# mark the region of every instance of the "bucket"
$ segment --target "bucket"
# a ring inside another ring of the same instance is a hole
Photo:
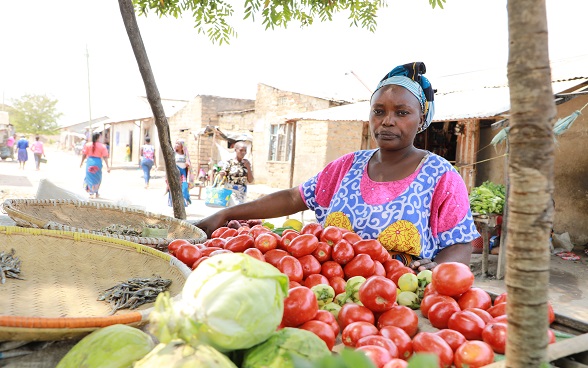
[[[205,205],[211,207],[228,207],[231,194],[233,190],[222,187],[208,187],[206,190],[205,201]]]

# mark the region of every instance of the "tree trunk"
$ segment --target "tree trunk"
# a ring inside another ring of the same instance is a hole
[[[150,64],[137,23],[133,6],[132,0],[119,0],[119,5],[123,21],[145,85],[147,97],[153,113],[165,164],[166,173],[170,191],[171,193],[174,217],[180,219],[185,219],[186,215],[181,188],[180,176],[179,171],[175,163],[174,150],[171,144],[171,140],[168,122],[162,105],[158,89],[151,69]]]
[[[552,130],[556,113],[552,89],[548,50],[548,39],[545,0],[508,0],[509,43],[508,77],[510,90],[511,111],[509,137],[510,153],[508,171],[510,187],[508,197],[506,284],[508,295],[507,311],[508,325],[506,367],[538,367],[547,360],[548,330],[547,310],[550,254],[549,239],[553,216],[552,194],[553,188],[554,143]]]

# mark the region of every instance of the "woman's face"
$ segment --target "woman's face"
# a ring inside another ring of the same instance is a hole
[[[183,153],[183,151],[181,143],[177,142],[176,141],[175,147],[175,151],[181,154]]]
[[[415,137],[420,126],[424,121],[424,117],[418,100],[412,93],[402,86],[394,85],[387,85],[380,89],[372,96],[369,121],[370,127],[370,131],[379,148],[393,150],[402,149],[412,145]]]
[[[236,145],[235,148],[236,156],[238,160],[242,160],[245,156],[247,153],[247,146],[243,145]]]

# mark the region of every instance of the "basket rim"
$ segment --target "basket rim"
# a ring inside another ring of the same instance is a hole
[[[105,208],[119,211],[125,213],[134,213],[159,220],[168,221],[175,223],[193,230],[202,235],[197,238],[184,238],[191,243],[201,243],[205,241],[207,237],[205,233],[199,228],[188,221],[156,213],[128,207],[124,207],[108,203],[83,201],[67,199],[20,199],[6,199],[2,205],[2,209],[12,218],[13,216],[19,219],[30,223],[41,228],[49,230],[58,230],[100,235],[108,237],[130,241],[135,243],[158,246],[167,246],[175,238],[147,237],[112,234],[82,228],[69,226],[61,223],[42,219],[24,212],[16,208],[17,205],[28,205],[32,206],[49,205],[56,207],[59,205],[73,205],[77,207],[98,209]]]
[[[119,315],[91,317],[34,317],[0,314],[0,334],[5,328],[14,329],[62,329],[66,330],[77,329],[99,328],[114,324],[128,324],[145,322],[154,307],[141,310],[123,313]],[[192,271],[188,266],[171,255],[147,246],[121,239],[93,234],[88,234],[68,231],[26,228],[15,226],[0,226],[0,235],[22,234],[41,235],[65,238],[76,241],[86,240],[99,241],[108,246],[114,245],[128,248],[127,250],[155,256],[169,262],[170,266],[176,268],[186,280]],[[172,298],[177,299],[181,297],[181,292]]]

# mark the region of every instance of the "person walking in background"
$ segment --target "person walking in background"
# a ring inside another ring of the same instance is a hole
[[[25,136],[23,134],[20,139],[18,141],[16,145],[18,153],[17,154],[18,159],[19,163],[19,169],[25,170],[24,169],[25,165],[28,160],[28,155],[27,148],[29,147],[29,143]]]
[[[10,156],[11,160],[14,160],[14,153],[16,141],[16,134],[13,134],[15,135],[9,137],[6,144],[8,148],[10,151]]]
[[[42,141],[40,141],[40,137],[36,135],[35,141],[31,146],[30,148],[34,155],[36,167],[36,170],[39,171],[40,169],[41,157],[45,157],[44,148]]]
[[[226,179],[225,187],[233,190],[230,199],[230,205],[235,205],[243,203],[246,201],[247,189],[247,184],[253,182],[254,179],[250,161],[245,158],[248,150],[247,145],[244,141],[239,141],[234,144],[235,157],[224,163],[220,173],[221,183],[225,177]]]
[[[94,133],[92,136],[92,142],[87,143],[82,150],[82,159],[80,165],[81,168],[87,158],[86,173],[84,183],[84,189],[90,194],[90,198],[99,198],[99,192],[98,194],[102,179],[102,163],[103,161],[107,168],[107,172],[110,172],[110,168],[107,160],[109,156],[106,147],[98,141],[100,137],[100,133]]]
[[[189,192],[189,181],[190,176],[191,164],[188,151],[183,140],[180,139],[176,141],[174,148],[175,152],[175,162],[180,174],[181,187],[183,196],[185,201],[185,206],[191,205],[191,200]],[[169,182],[167,189],[168,197],[168,202],[169,206],[172,206],[171,193],[169,189]]]
[[[154,146],[150,144],[150,138],[146,136],[145,140],[145,144],[141,148],[141,162],[140,164],[144,174],[145,188],[146,190],[149,186],[150,176],[150,172],[152,168],[155,164],[155,150]]]
[[[130,162],[131,160],[131,149],[129,144],[127,144],[125,150],[126,156],[125,158],[127,162]]]

